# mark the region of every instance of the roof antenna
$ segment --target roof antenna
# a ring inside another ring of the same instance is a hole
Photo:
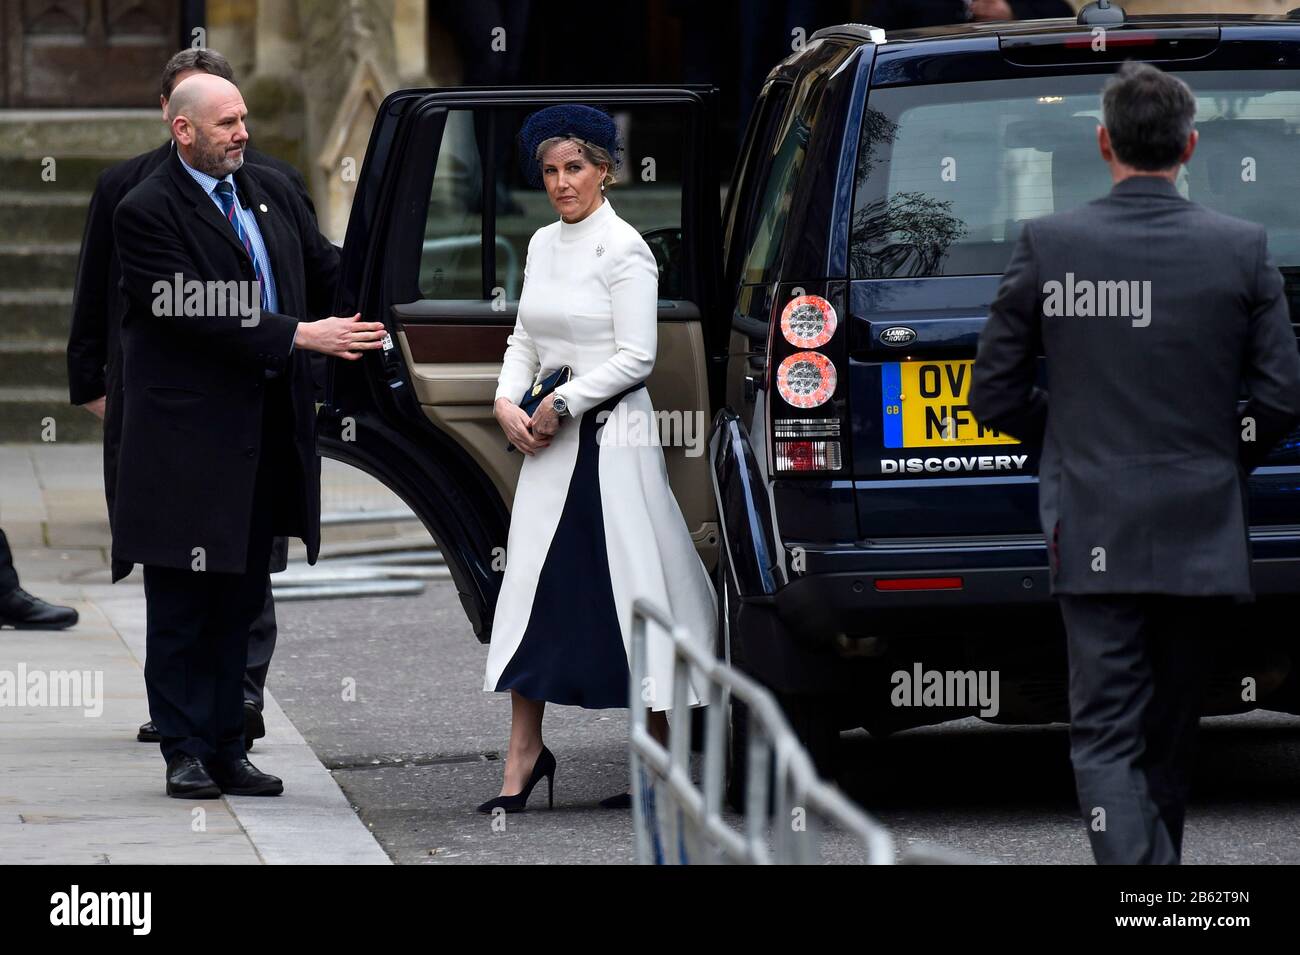
[[[1082,8],[1078,14],[1077,23],[1081,25],[1119,25],[1125,22],[1125,10],[1109,0],[1096,0]]]

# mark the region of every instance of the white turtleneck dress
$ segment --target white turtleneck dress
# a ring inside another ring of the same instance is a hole
[[[530,239],[516,325],[510,337],[495,395],[517,402],[537,379],[568,363],[574,378],[557,389],[571,409],[549,447],[524,458],[512,510],[502,585],[495,611],[484,688],[489,691],[515,690],[526,698],[591,708],[628,707],[632,600],[642,596],[666,610],[707,648],[715,645],[716,596],[669,485],[662,449],[650,433],[655,411],[643,383],[654,366],[657,342],[657,268],[652,253],[635,228],[620,219],[606,198],[591,214],[573,225],[559,220],[538,230]],[[671,708],[671,653],[667,635],[652,623],[648,629],[648,678],[638,692],[642,703],[657,711]],[[604,411],[611,427],[627,422],[606,437]],[[687,697],[691,706],[701,702],[693,687]]]

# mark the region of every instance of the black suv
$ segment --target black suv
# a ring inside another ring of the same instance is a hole
[[[477,637],[489,639],[519,455],[508,455],[491,411],[494,386],[517,304],[528,237],[555,216],[542,192],[523,188],[512,139],[527,112],[555,102],[593,103],[613,112],[627,134],[623,182],[608,194],[621,215],[645,234],[660,263],[660,350],[648,388],[659,411],[680,414],[679,437],[665,448],[672,485],[706,566],[714,567],[721,611],[719,652],[773,689],[818,757],[844,726],[883,732],[974,712],[890,706],[891,674],[902,668],[995,668],[1001,675],[1000,722],[1066,720],[1064,651],[1036,509],[1036,450],[980,426],[966,406],[977,336],[1024,222],[1105,195],[1111,182],[1095,145],[1101,83],[1126,58],[1146,59],[1186,78],[1197,96],[1200,145],[1179,186],[1196,202],[1267,225],[1273,254],[1291,284],[1300,272],[1300,23],[1274,17],[1131,18],[1102,30],[1069,19],[959,26],[890,34],[859,24],[824,29],[769,73],[720,214],[714,148],[714,92],[692,86],[410,90],[388,96],[375,123],[348,229],[339,313],[385,321],[392,335],[384,353],[334,364],[318,427],[321,451],[373,473],[414,507],[443,552]],[[1221,661],[1209,712],[1234,712],[1260,705],[1296,711],[1290,630],[1269,622],[1300,588],[1300,438],[1292,435],[1251,478],[1251,533],[1258,601],[1230,660]]]

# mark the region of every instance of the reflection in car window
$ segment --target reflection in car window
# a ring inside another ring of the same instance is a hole
[[[450,110],[447,116],[429,199],[419,273],[419,287],[422,297],[432,299],[479,299],[482,294],[481,248],[482,242],[480,164],[474,133],[473,112],[466,110]]]
[[[531,109],[482,106],[474,110],[449,110],[430,195],[420,267],[419,289],[424,298],[517,301],[521,290],[529,240],[535,231],[559,218],[542,188],[534,188],[524,181],[517,152],[516,135]],[[644,235],[662,229],[654,247],[661,269],[661,293],[681,289],[681,262],[669,262],[660,256],[680,255],[685,138],[681,129],[682,109],[648,105],[611,109],[626,147],[616,182],[606,193],[619,216]],[[494,255],[483,263],[485,155],[494,174]]]
[[[810,140],[818,119],[826,88],[825,75],[836,63],[811,71],[800,79],[769,153],[759,159],[769,168],[758,210],[757,222],[750,237],[749,247],[741,273],[741,284],[757,284],[770,282],[779,263],[786,221]]]
[[[850,275],[858,278],[994,274],[1003,272],[1024,221],[1072,208],[1109,193],[1112,179],[1096,145],[1102,77],[1078,76],[873,90],[861,137],[850,248]],[[1284,71],[1183,72],[1196,97],[1199,146],[1177,182],[1181,193],[1202,205],[1267,226],[1273,258],[1281,265],[1300,265],[1300,169],[1293,159],[1300,144],[1300,77]]]
[[[740,283],[737,273],[743,261],[741,255],[747,256],[760,193],[771,170],[770,161],[771,149],[776,137],[778,124],[790,94],[791,84],[774,82],[760,96],[755,108],[758,116],[752,143],[746,155],[741,158],[735,181],[735,196],[728,196],[728,209],[724,240],[727,251],[727,281],[730,288]]]

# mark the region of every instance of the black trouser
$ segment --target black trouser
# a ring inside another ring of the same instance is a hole
[[[19,588],[19,580],[13,564],[12,553],[4,531],[0,529],[0,595],[8,594]]]
[[[275,498],[277,468],[283,467],[291,426],[283,420],[287,396],[268,382],[262,433],[262,446],[255,483],[245,573],[233,574],[145,566],[144,571],[147,617],[145,677],[151,718],[159,731],[164,760],[183,752],[205,760],[239,758],[245,756],[243,707],[251,630],[264,614],[270,597],[267,570],[271,551],[274,511],[285,503]],[[263,679],[270,656],[268,648],[260,665]]]
[[[1213,655],[1214,640],[1231,604],[1229,599],[1117,594],[1059,596],[1066,629],[1069,661],[1070,743],[1078,797],[1096,861],[1105,864],[1175,864],[1180,861],[1185,807],[1194,760],[1200,702]]]
[[[270,574],[264,580],[264,596],[261,610],[247,633],[247,650],[246,667],[243,682],[243,699],[262,710],[264,706],[264,690],[270,664],[275,647],[278,630]]]
[[[161,752],[166,761],[181,752],[206,760],[238,758],[244,755],[243,683],[247,658],[249,627],[263,606],[265,575],[200,572],[145,566],[144,581],[147,609],[147,634],[145,673],[150,715],[161,736]]]

